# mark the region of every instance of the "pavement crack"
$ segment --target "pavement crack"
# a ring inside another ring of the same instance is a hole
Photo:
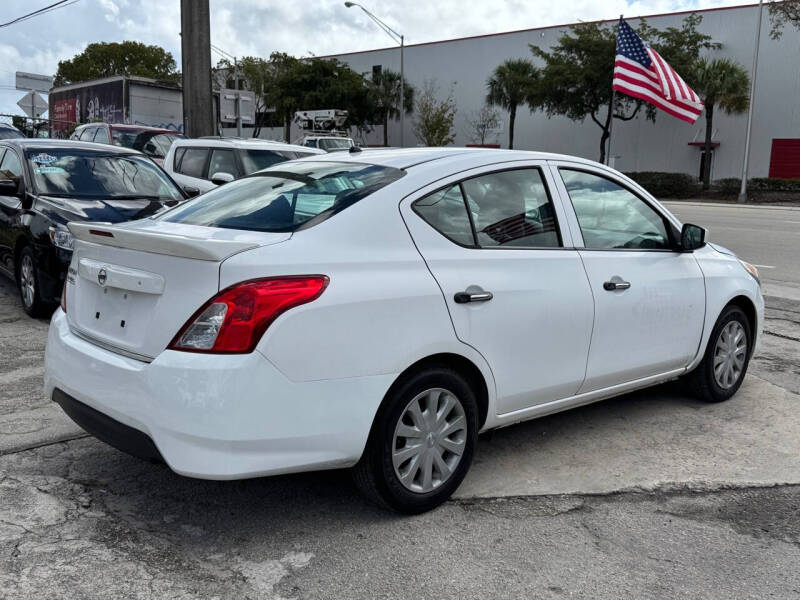
[[[0,456],[8,456],[36,449],[52,446],[63,443],[91,437],[89,433],[84,433],[70,436],[37,444],[32,444],[21,448],[17,448],[7,452],[0,452]]]
[[[784,334],[771,331],[765,329],[764,332],[765,334],[780,338],[789,340],[791,341],[800,342],[800,338]]]

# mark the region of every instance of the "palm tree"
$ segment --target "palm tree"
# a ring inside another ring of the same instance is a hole
[[[372,81],[378,113],[383,125],[383,145],[388,147],[388,123],[390,119],[396,120],[400,117],[401,77],[399,73],[385,69],[373,75]],[[413,112],[415,89],[406,81],[403,86],[403,94],[404,98],[403,107],[404,112],[408,115]]]
[[[530,91],[539,74],[539,70],[535,67],[531,61],[524,59],[510,59],[497,66],[487,81],[487,92],[486,103],[492,106],[499,106],[508,111],[510,115],[509,128],[509,149],[513,149],[514,130],[517,107],[528,102]]]
[[[739,63],[727,58],[710,59],[704,58],[698,61],[695,67],[693,75],[694,88],[704,101],[705,109],[706,127],[704,149],[706,160],[703,175],[703,190],[708,190],[710,186],[710,160],[712,144],[714,106],[717,106],[727,114],[741,114],[747,110],[749,103],[750,82],[748,73]]]

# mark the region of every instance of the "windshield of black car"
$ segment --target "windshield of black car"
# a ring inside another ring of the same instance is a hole
[[[305,226],[311,226],[355,203],[402,177],[405,171],[389,167],[356,163],[299,161],[279,165],[217,188],[166,213],[161,217],[166,221],[221,228],[260,231],[294,231]]]
[[[137,198],[142,197],[169,200],[180,200],[184,197],[173,182],[157,167],[144,157],[133,155],[113,154],[73,149],[58,149],[49,148],[38,150],[27,150],[26,157],[32,173],[35,190],[38,194],[45,195],[96,198]]]

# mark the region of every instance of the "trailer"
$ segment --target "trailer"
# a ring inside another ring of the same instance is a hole
[[[51,136],[56,137],[65,137],[80,123],[99,122],[138,125],[144,125],[184,132],[181,85],[140,77],[114,76],[65,86],[52,88],[49,94],[49,107],[52,124]]]

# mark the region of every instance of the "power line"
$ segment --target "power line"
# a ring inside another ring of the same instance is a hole
[[[78,0],[59,0],[59,1],[27,14],[21,16],[5,23],[0,24],[0,28],[6,27],[46,13],[56,9],[65,7],[80,1]]]

